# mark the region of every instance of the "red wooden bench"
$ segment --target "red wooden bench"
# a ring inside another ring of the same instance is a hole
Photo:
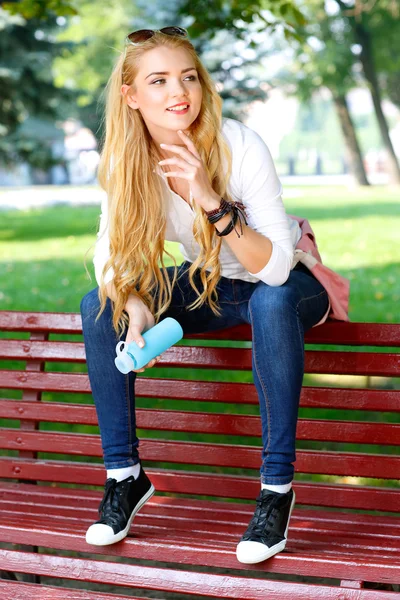
[[[251,341],[250,328],[244,325],[217,333],[191,337],[190,345],[175,346],[163,355],[163,360],[137,379],[138,408],[137,413],[141,456],[157,492],[135,518],[129,536],[118,544],[96,549],[85,542],[85,530],[96,518],[105,478],[99,433],[80,433],[79,425],[98,425],[92,398],[73,394],[91,394],[84,364],[85,356],[82,338],[54,340],[54,334],[81,334],[81,320],[79,314],[0,312],[0,331],[29,333],[29,339],[15,339],[15,333],[1,334],[0,359],[25,363],[3,362],[0,377],[1,454],[0,459],[0,600],[34,598],[49,600],[129,598],[127,588],[141,597],[153,597],[157,589],[163,598],[192,597],[263,599],[400,599],[400,488],[396,481],[400,476],[400,379],[400,325],[330,322],[308,332],[307,344],[345,344],[347,349],[306,350],[306,374],[328,374],[308,377],[303,388],[301,406],[309,412],[299,420],[295,491],[297,498],[285,551],[258,565],[243,565],[236,560],[235,547],[253,512],[259,486],[260,428],[256,390],[251,381],[251,345],[206,347],[202,339]],[[195,381],[194,369],[208,368],[209,380]],[[101,583],[122,587],[117,596],[101,590]],[[185,368],[190,380],[183,380],[185,371],[170,371],[161,378],[159,368]],[[243,382],[231,383],[231,372],[246,371]],[[329,408],[348,411],[340,421],[332,418]],[[69,424],[69,432],[56,431],[58,423]],[[65,363],[75,363],[75,372],[65,372]],[[362,376],[358,379],[339,378],[335,375]],[[182,432],[190,432],[189,440],[182,439]],[[376,347],[386,347],[386,353],[378,353]],[[71,590],[65,580],[75,580]],[[98,584],[93,592],[87,582]],[[326,476],[320,482],[314,474]],[[247,436],[240,444],[238,436]]]

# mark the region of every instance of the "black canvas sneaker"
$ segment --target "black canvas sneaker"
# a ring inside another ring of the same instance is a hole
[[[257,505],[253,516],[246,531],[243,535],[237,547],[236,554],[239,562],[247,564],[252,564],[260,562],[271,557],[285,548],[291,513],[295,502],[295,494],[292,488],[288,493],[277,493],[263,488],[257,498]]]
[[[139,510],[154,493],[155,489],[151,482],[143,470],[141,465],[139,475],[137,479],[131,476],[119,482],[116,479],[108,478],[105,484],[104,495],[99,506],[99,513],[100,519],[90,526],[86,533],[86,543],[101,546],[115,543],[123,539],[128,533],[134,517]]]

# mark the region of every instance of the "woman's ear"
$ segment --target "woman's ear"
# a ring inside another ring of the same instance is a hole
[[[125,101],[127,105],[134,109],[138,109],[139,107],[134,95],[132,93],[132,87],[126,84],[121,85],[121,93],[124,97]]]

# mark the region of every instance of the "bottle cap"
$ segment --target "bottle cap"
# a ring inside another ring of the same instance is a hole
[[[117,368],[120,372],[124,374],[128,374],[131,370],[135,368],[136,362],[132,356],[132,355],[127,352],[127,348],[124,342],[119,342],[116,348],[117,356],[114,361]],[[123,350],[121,350],[121,346],[125,346]]]
[[[115,358],[115,364],[117,368],[120,372],[124,374],[128,374],[135,366],[134,362],[130,355],[126,353],[121,353],[120,355]]]

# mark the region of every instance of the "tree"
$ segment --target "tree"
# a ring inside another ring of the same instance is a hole
[[[77,13],[74,3],[69,0],[46,0],[39,2],[36,0],[18,0],[20,1],[6,2],[2,2],[3,9],[9,12],[10,15],[21,16],[27,20],[32,19],[39,19],[37,20],[47,19],[56,16],[65,16],[76,15]]]
[[[13,164],[21,160],[22,153],[29,160],[28,146],[35,150],[36,141],[19,136],[19,126],[29,115],[55,121],[68,112],[68,108],[76,97],[71,91],[57,87],[54,83],[52,73],[52,64],[54,57],[71,44],[58,44],[54,38],[54,31],[58,27],[55,16],[44,21],[34,18],[27,21],[19,15],[12,16],[7,11],[0,9],[0,28],[2,32],[0,39],[0,86],[2,90],[2,101],[0,105],[0,161],[4,164]]]
[[[337,23],[336,17],[327,13],[323,0],[313,0],[300,5],[307,18],[306,25],[298,30],[300,42],[296,41],[292,43],[293,57],[287,61],[286,65],[276,77],[276,85],[285,85],[288,92],[299,98],[301,102],[307,104],[323,89],[329,89],[343,137],[350,169],[359,185],[369,185],[363,164],[362,153],[352,118],[350,114],[346,97],[349,91],[357,85],[357,76],[353,69],[354,58],[350,50],[349,30]]]
[[[380,84],[382,91],[391,102],[400,107],[400,40],[399,36],[400,24],[400,4],[393,5],[392,10],[377,10],[369,17],[369,28],[373,37],[375,62]]]
[[[291,0],[215,0],[211,2],[207,0],[198,0],[194,3],[190,0],[184,0],[179,4],[178,13],[181,17],[189,14],[193,20],[189,29],[191,36],[196,39],[211,40],[219,30],[225,30],[231,32],[237,40],[247,40],[249,28],[255,29],[259,33],[267,34],[272,33],[278,29],[282,30],[287,39],[298,39],[297,28],[305,24],[305,17],[298,8],[296,3]],[[257,42],[253,41],[251,47],[256,48]]]
[[[372,8],[360,10],[364,3],[357,2],[350,5],[341,0],[335,0],[340,10],[341,17],[346,21],[353,35],[353,41],[360,46],[359,58],[364,76],[371,94],[377,120],[383,143],[388,155],[390,180],[394,183],[400,184],[400,167],[390,138],[388,125],[382,109],[382,95],[379,80],[379,75],[376,62],[374,38],[377,34],[377,29],[383,36],[385,29],[385,23],[394,18],[393,3],[388,0],[381,0],[379,5]],[[400,49],[399,37],[397,32],[397,54]],[[375,17],[379,12],[380,17],[377,21]]]
[[[59,34],[57,38],[59,42],[73,44],[54,60],[55,80],[59,86],[67,87],[76,93],[77,101],[73,115],[91,129],[96,138],[100,140],[103,135],[102,115],[104,106],[104,89],[113,67],[115,60],[119,53],[123,51],[125,35],[134,29],[140,28],[138,20],[140,13],[136,5],[126,0],[116,0],[112,3],[107,0],[97,0],[95,11],[92,0],[83,0],[79,6],[79,15],[67,20],[66,26]]]

